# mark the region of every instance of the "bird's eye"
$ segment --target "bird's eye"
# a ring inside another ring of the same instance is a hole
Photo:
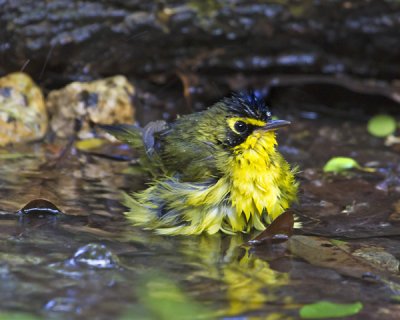
[[[241,121],[237,121],[234,125],[234,129],[239,133],[244,133],[248,130],[248,126],[245,122]]]

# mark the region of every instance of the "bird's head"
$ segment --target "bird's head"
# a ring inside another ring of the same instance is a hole
[[[273,151],[276,143],[275,136],[275,130],[290,125],[290,121],[272,119],[271,112],[262,99],[258,98],[254,93],[240,93],[224,99],[219,103],[214,106],[222,111],[220,116],[219,122],[223,124],[224,130],[219,132],[219,140],[226,150],[232,151],[236,154],[240,154],[244,151],[254,149],[255,151],[264,149],[268,153]]]

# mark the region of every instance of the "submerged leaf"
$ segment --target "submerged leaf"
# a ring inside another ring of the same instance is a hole
[[[354,315],[358,313],[362,310],[363,306],[361,302],[357,302],[348,304],[344,304],[334,303],[327,301],[320,301],[315,303],[303,306],[300,310],[300,317],[306,319],[321,319],[326,318],[345,317]]]
[[[294,235],[289,240],[289,246],[291,253],[299,257],[316,266],[333,269],[339,273],[348,276],[355,277],[361,279],[376,281],[382,273],[382,270],[374,268],[367,262],[357,258],[345,251],[343,247],[337,247],[332,242],[327,239],[311,236]]]
[[[354,168],[361,168],[357,161],[349,157],[334,157],[329,160],[325,165],[323,169],[324,172],[340,172]]]
[[[380,114],[373,117],[369,120],[367,128],[369,133],[374,136],[379,137],[384,137],[388,136],[396,131],[397,124],[395,119],[392,116],[384,114]]]

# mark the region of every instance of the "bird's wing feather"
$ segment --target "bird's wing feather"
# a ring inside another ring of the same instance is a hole
[[[158,153],[159,144],[157,138],[157,134],[168,129],[168,124],[164,121],[156,121],[148,123],[144,128],[134,125],[121,124],[119,125],[99,125],[100,128],[106,131],[121,141],[130,145],[139,153],[140,162],[144,169],[150,172],[152,175],[156,176],[164,171]]]
[[[169,127],[166,122],[162,120],[157,120],[159,121],[154,121],[147,124],[142,130],[142,139],[146,152],[149,156],[151,156],[156,152],[157,152],[160,147],[158,142],[157,135],[162,132],[165,132]]]

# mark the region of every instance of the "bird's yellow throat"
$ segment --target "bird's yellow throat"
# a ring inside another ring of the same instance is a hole
[[[285,165],[282,169],[282,158],[275,148],[277,144],[274,132],[267,132],[260,130],[256,130],[241,144],[234,149],[234,153],[229,162],[229,170],[231,173],[231,187],[230,189],[232,205],[236,210],[238,216],[244,215],[249,222],[250,218],[259,220],[263,214],[268,215],[271,221],[284,211],[289,205],[288,201],[281,197],[281,191],[279,187],[283,184],[287,187],[291,187],[294,179],[292,175],[288,175],[282,174],[282,170],[286,170]],[[256,224],[255,227],[258,229],[264,228]]]

